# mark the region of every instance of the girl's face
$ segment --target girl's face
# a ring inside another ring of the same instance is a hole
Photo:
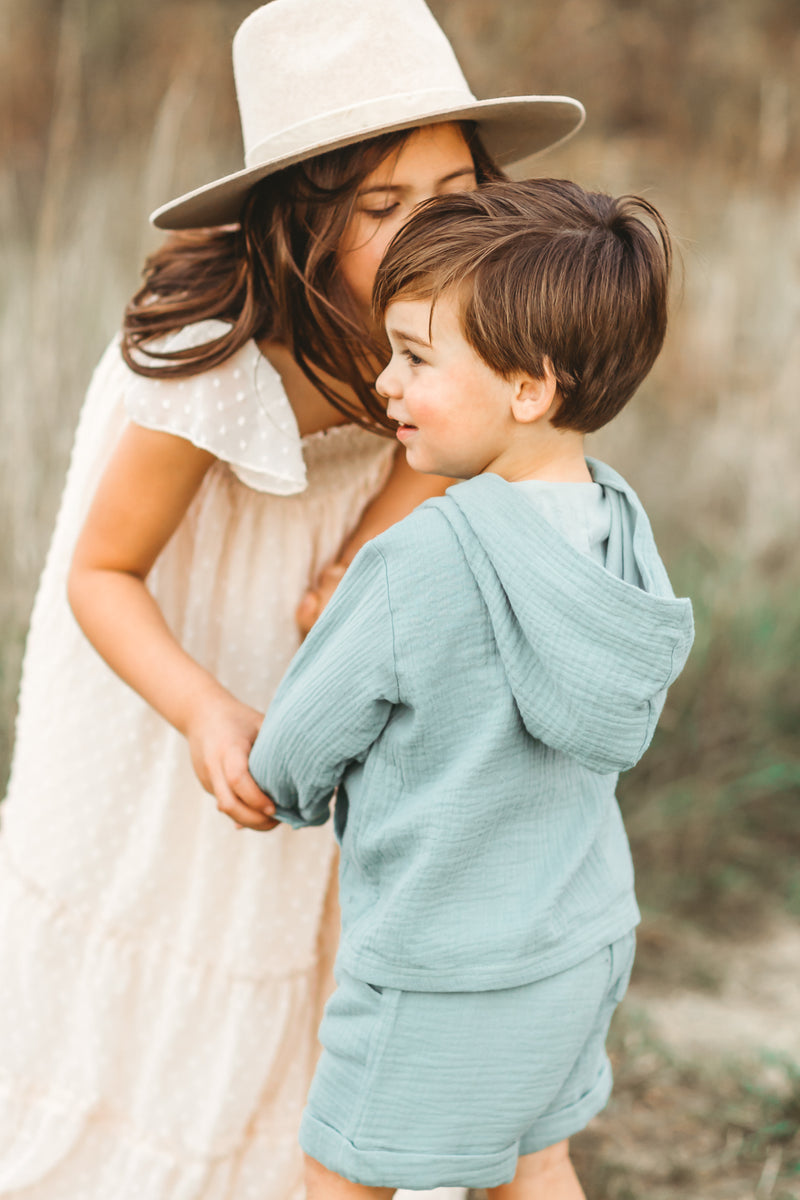
[[[453,122],[422,127],[414,132],[403,144],[398,153],[392,153],[365,178],[356,196],[354,207],[339,244],[338,257],[342,277],[367,323],[369,319],[372,289],[378,266],[392,238],[407,220],[415,207],[428,198],[448,192],[474,190],[477,185],[475,169],[468,144],[459,126]]]

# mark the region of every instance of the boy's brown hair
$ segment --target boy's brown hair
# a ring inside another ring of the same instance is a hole
[[[560,398],[552,425],[587,433],[602,427],[623,408],[652,366],[662,346],[666,328],[672,249],[665,222],[656,209],[642,198],[587,192],[570,181],[540,179],[489,184],[476,191],[439,196],[422,204],[392,242],[378,271],[373,296],[375,314],[382,319],[389,304],[400,297],[437,299],[443,292],[457,293],[464,336],[481,358],[504,378],[521,371],[542,379],[545,358],[552,364]]]

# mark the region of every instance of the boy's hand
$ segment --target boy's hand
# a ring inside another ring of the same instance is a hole
[[[248,771],[249,754],[264,716],[226,693],[222,692],[211,701],[197,704],[187,734],[194,769],[203,787],[216,798],[218,810],[232,819],[238,827],[261,831],[271,830],[280,823],[273,818],[274,803],[258,786]]]
[[[307,591],[303,597],[296,611],[295,617],[298,628],[303,637],[307,635],[332,596],[347,569],[347,565],[340,562],[334,562],[325,568],[320,575],[314,588]]]

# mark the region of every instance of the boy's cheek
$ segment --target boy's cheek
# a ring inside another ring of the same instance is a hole
[[[408,407],[409,418],[417,425],[430,425],[436,422],[436,407],[435,400],[423,389],[411,385],[405,394],[404,398]]]

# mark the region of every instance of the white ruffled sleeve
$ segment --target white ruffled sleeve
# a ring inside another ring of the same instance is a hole
[[[149,378],[130,371],[124,397],[127,414],[137,425],[185,438],[223,461],[244,484],[258,491],[288,496],[304,491],[308,482],[296,420],[279,375],[253,341],[249,342],[221,365],[195,376],[173,380]],[[210,320],[190,325],[159,343],[158,348],[172,350],[196,346],[219,336],[228,328],[222,321]]]

